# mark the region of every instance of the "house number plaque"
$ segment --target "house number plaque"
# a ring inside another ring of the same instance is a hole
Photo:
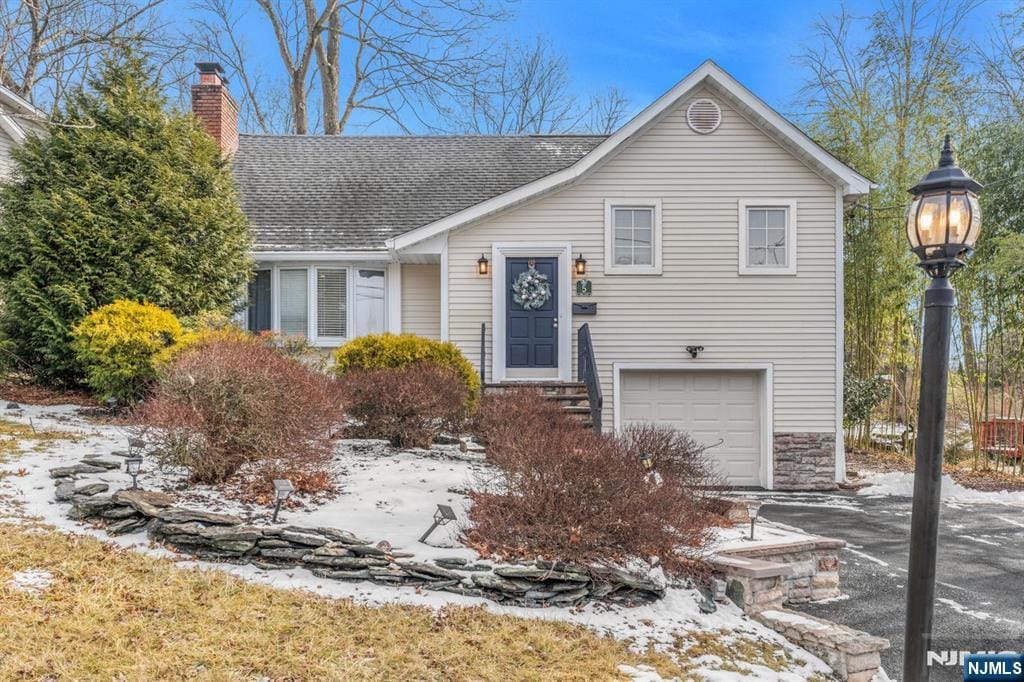
[[[576,289],[575,294],[578,296],[588,296],[592,295],[592,281],[587,279],[576,280]]]

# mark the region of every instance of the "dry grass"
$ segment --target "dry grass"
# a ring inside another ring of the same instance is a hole
[[[219,572],[181,569],[169,561],[149,558],[85,538],[0,524],[0,679],[226,680],[268,678],[272,680],[345,679],[485,680],[510,679],[618,679],[617,664],[651,664],[664,675],[688,676],[664,656],[631,654],[623,644],[574,626],[490,615],[481,609],[449,608],[437,613],[422,608],[391,606],[376,608],[251,584]],[[43,596],[31,596],[2,587],[15,571],[45,569],[56,577]]]
[[[56,430],[34,430],[32,426],[8,420],[0,417],[0,462],[4,461],[5,458],[19,450],[19,442],[31,441],[36,443],[35,448],[40,450],[56,440],[78,440],[83,436],[79,434]]]

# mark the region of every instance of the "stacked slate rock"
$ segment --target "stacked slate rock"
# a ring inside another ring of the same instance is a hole
[[[524,564],[492,566],[459,558],[438,559],[434,562],[414,561],[411,554],[395,551],[386,543],[375,544],[342,530],[320,527],[248,525],[236,516],[178,507],[171,496],[155,491],[124,489],[106,496],[106,483],[76,486],[69,469],[88,474],[77,465],[50,472],[57,481],[57,499],[71,502],[70,518],[103,524],[113,534],[133,532],[145,528],[151,539],[205,560],[234,563],[249,563],[264,569],[303,567],[320,577],[339,580],[364,580],[382,584],[405,585],[486,598],[502,603],[526,606],[572,606],[594,600],[630,605],[648,603],[664,596],[664,588],[649,580],[612,568],[583,566],[539,560]]]

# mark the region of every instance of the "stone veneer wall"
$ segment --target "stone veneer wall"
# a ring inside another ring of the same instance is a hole
[[[777,490],[828,490],[836,488],[835,473],[835,463],[836,441],[834,433],[802,432],[800,433],[775,433],[774,438],[774,485]]]

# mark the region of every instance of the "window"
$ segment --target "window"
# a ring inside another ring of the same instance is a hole
[[[606,208],[605,270],[607,274],[661,274],[661,200],[607,200]]]
[[[280,269],[279,274],[279,282],[280,330],[283,335],[290,336],[308,336],[308,274],[305,268],[297,269]]]
[[[340,338],[347,337],[347,269],[335,269],[317,268],[317,337]]]
[[[381,333],[385,330],[385,274],[383,270],[360,269],[356,271],[355,292],[356,296],[355,307],[355,332],[356,336]]]
[[[257,333],[270,330],[272,326],[271,319],[271,270],[257,270],[248,285],[248,301],[246,313],[246,327],[250,332]]]
[[[739,210],[740,235],[739,274],[796,274],[796,248],[795,239],[796,201],[767,201],[740,201]]]

